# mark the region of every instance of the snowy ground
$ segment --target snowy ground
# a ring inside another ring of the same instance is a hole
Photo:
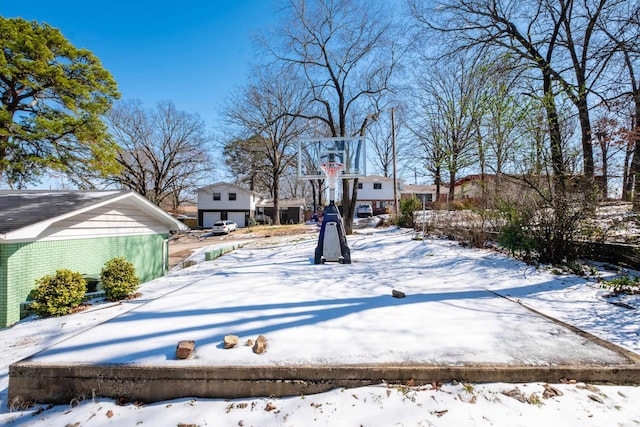
[[[0,332],[2,369],[0,373],[0,422],[7,425],[96,426],[102,425],[197,426],[376,425],[538,425],[546,421],[558,425],[640,425],[640,387],[575,384],[433,384],[425,386],[379,385],[299,397],[226,400],[187,398],[145,405],[128,404],[121,406],[108,399],[97,399],[67,406],[38,407],[27,410],[7,409],[8,365],[36,353],[32,361],[45,363],[92,362],[147,364],[300,364],[304,363],[341,364],[404,362],[445,363],[495,363],[541,365],[560,363],[624,363],[619,355],[589,342],[523,308],[523,304],[571,324],[636,353],[640,353],[639,297],[628,297],[620,301],[635,310],[611,304],[594,278],[580,278],[528,266],[492,251],[467,249],[447,240],[412,241],[410,233],[392,230],[349,236],[353,265],[312,265],[315,237],[305,236],[258,240],[214,261],[203,262],[142,286],[142,298],[120,304],[104,303],[78,314],[50,319],[28,319]],[[243,346],[227,351],[220,346],[223,335],[237,334],[242,342],[263,333],[269,339],[267,352],[257,356]],[[176,341],[194,338],[198,349],[190,361],[173,361]],[[391,298],[393,288],[407,293],[404,299]],[[204,250],[191,257],[197,261],[204,261]],[[599,276],[612,276],[614,272],[600,272]]]

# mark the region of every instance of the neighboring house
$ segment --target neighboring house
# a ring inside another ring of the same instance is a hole
[[[394,193],[393,178],[389,177],[372,175],[358,178],[358,189],[356,207],[360,204],[371,204],[375,214],[383,213],[387,210],[392,208],[394,204]],[[351,191],[351,187],[353,180],[349,180],[349,191]],[[399,180],[399,185],[402,183]],[[400,197],[399,192],[397,197]]]
[[[59,269],[67,269],[91,276],[98,276],[107,260],[123,256],[134,265],[141,282],[145,282],[161,276],[168,270],[168,239],[171,233],[182,230],[189,230],[186,226],[134,191],[10,191],[0,190],[0,327],[7,327],[20,319],[20,305],[35,287],[35,280],[54,273]]]
[[[306,203],[304,198],[297,198],[293,199],[279,199],[279,215],[281,224],[298,224],[304,222],[304,218]],[[275,213],[273,199],[264,199],[259,201],[256,207],[255,217],[260,219],[263,215],[269,217],[273,223],[275,220]]]
[[[401,199],[408,199],[415,197],[419,200],[426,203],[435,202],[437,199],[437,185],[404,185],[400,192]],[[444,201],[446,202],[449,190],[447,186],[441,185],[440,188],[440,201]]]
[[[460,200],[461,199],[477,199],[483,197],[483,177],[478,174],[473,175],[468,175],[457,180],[454,185],[454,199]],[[494,175],[484,175],[484,184],[485,190],[489,190],[489,186],[493,186],[494,180]]]
[[[198,189],[197,201],[198,207],[198,227],[205,229],[211,228],[216,221],[223,220],[229,220],[235,222],[239,228],[245,227],[249,224],[249,220],[254,217],[255,209],[260,197],[257,193],[228,183],[221,182]]]

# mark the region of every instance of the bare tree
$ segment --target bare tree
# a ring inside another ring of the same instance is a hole
[[[420,94],[419,98],[420,106],[419,112],[423,125],[422,130],[428,133],[422,140],[426,145],[426,157],[435,161],[434,166],[443,166],[448,170],[450,190],[448,196],[449,202],[454,200],[453,186],[461,170],[474,164],[477,160],[476,145],[481,114],[481,104],[480,100],[482,83],[479,79],[480,75],[474,65],[468,66],[465,58],[460,57],[445,66],[435,66],[422,76],[418,83]]]
[[[393,174],[393,159],[395,153],[396,159],[403,160],[407,155],[406,139],[399,137],[408,133],[405,121],[406,113],[404,107],[396,108],[395,121],[392,127],[391,119],[391,111],[384,111],[378,116],[377,120],[371,123],[367,128],[367,134],[369,159],[378,172],[385,177],[391,177]],[[395,129],[396,134],[395,149],[394,154],[394,137],[391,129]]]
[[[608,198],[608,188],[610,172],[610,168],[612,160],[615,156],[626,149],[628,145],[628,140],[624,131],[615,118],[604,116],[597,119],[594,125],[595,142],[600,151],[602,176],[601,189],[604,197]]]
[[[116,104],[108,119],[111,132],[119,146],[117,160],[122,167],[120,174],[109,177],[107,181],[138,192],[157,205],[163,205],[174,209],[186,200],[186,195],[194,190],[198,183],[211,169],[208,153],[210,138],[206,135],[205,124],[198,115],[177,110],[171,101],[160,102],[153,110],[145,110],[139,101]]]
[[[304,131],[304,121],[298,117],[308,104],[307,90],[294,78],[280,78],[286,73],[286,69],[274,68],[265,68],[255,74],[255,80],[231,98],[224,109],[223,114],[229,126],[234,128],[245,138],[242,145],[237,146],[238,138],[228,142],[224,150],[227,156],[238,148],[242,148],[247,161],[251,166],[251,172],[262,171],[274,202],[275,217],[274,224],[280,225],[279,206],[281,176],[295,163],[295,154],[296,140]]]
[[[521,85],[523,68],[519,63],[511,61],[507,58],[501,57],[494,60],[483,61],[479,67],[485,83],[481,90],[481,117],[478,148],[483,159],[480,166],[480,171],[483,176],[487,172],[495,174],[495,191],[500,191],[500,182],[504,173],[514,172],[517,159],[528,148],[524,138],[528,130],[525,124],[536,111],[537,100],[522,95],[523,89]],[[534,143],[536,157],[540,159],[541,143]],[[539,119],[533,128],[534,135],[541,132]]]
[[[440,200],[442,181],[443,166],[446,158],[445,145],[438,121],[437,114],[423,107],[422,118],[418,119],[418,123],[410,127],[411,132],[419,143],[411,147],[414,154],[414,159],[421,159],[421,164],[431,175],[436,186],[436,201]]]
[[[601,27],[606,34],[610,42],[609,47],[602,52],[604,59],[610,58],[619,59],[614,63],[618,64],[618,73],[614,75],[614,83],[613,96],[609,103],[617,104],[621,102],[630,104],[631,112],[631,122],[628,132],[631,160],[628,173],[628,180],[622,193],[634,193],[633,202],[634,210],[640,211],[640,180],[638,176],[640,172],[640,79],[638,72],[640,61],[640,5],[636,2],[626,3],[626,8],[621,7],[603,17]],[[622,89],[617,85],[620,80],[627,82]]]
[[[377,114],[375,99],[383,96],[390,91],[390,80],[397,65],[397,54],[391,20],[382,3],[370,0],[289,0],[285,12],[283,24],[278,30],[276,38],[267,43],[271,54],[280,61],[294,66],[296,70],[306,81],[306,86],[311,92],[312,103],[301,117],[320,122],[325,126],[327,137],[354,136],[362,133],[371,117]],[[353,192],[349,194],[349,183],[343,179],[342,204],[346,233],[351,234],[357,193],[357,184],[352,185]]]
[[[550,140],[551,158],[557,190],[564,190],[565,164],[562,151],[562,134],[558,120],[556,99],[559,90],[570,98],[577,108],[581,126],[584,173],[587,179],[592,180],[594,171],[588,98],[603,66],[593,58],[594,51],[601,45],[593,43],[597,26],[604,7],[616,7],[622,0],[608,2],[604,0],[576,2],[572,0],[534,0],[524,3],[511,0],[449,0],[440,2],[435,14],[428,14],[421,1],[411,0],[413,15],[431,29],[454,37],[463,49],[475,49],[482,54],[495,50],[516,56],[539,70],[542,83],[543,98]]]

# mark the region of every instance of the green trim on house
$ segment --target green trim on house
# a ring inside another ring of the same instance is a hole
[[[63,268],[89,275],[99,275],[105,263],[111,258],[123,256],[135,266],[137,275],[142,283],[152,280],[163,275],[168,269],[168,253],[167,234],[156,234],[156,235],[122,236],[99,238],[0,244],[0,327],[6,327],[20,320],[20,303],[24,302],[35,285],[35,280]]]

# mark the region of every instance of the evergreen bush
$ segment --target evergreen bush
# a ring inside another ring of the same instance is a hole
[[[416,224],[415,225],[415,221],[414,212],[422,210],[422,202],[414,196],[414,197],[400,201],[400,215],[397,221],[397,226],[405,228],[414,228]]]
[[[139,279],[136,275],[135,268],[132,263],[126,260],[125,257],[118,257],[107,261],[101,272],[102,289],[105,291],[106,298],[110,300],[121,300],[133,294],[137,289],[139,285]]]
[[[36,280],[37,288],[32,292],[33,300],[31,304],[31,308],[37,315],[42,317],[57,316],[67,314],[74,308],[80,305],[83,301],[87,289],[87,285],[85,280],[80,273],[75,272],[65,269],[59,269],[52,275],[48,275]]]

